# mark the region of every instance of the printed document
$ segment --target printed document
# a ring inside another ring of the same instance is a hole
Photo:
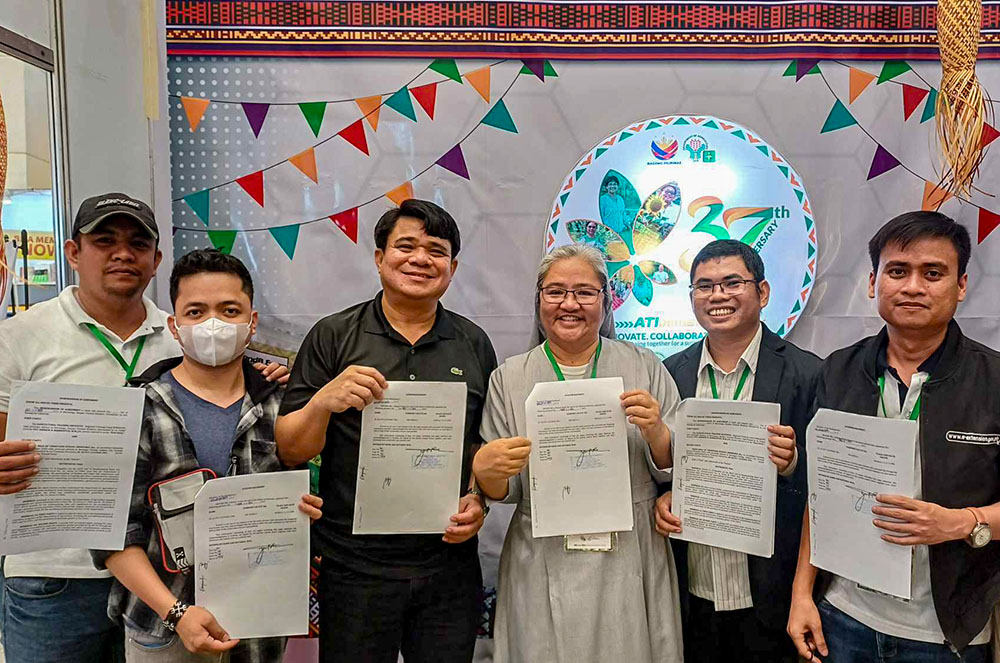
[[[298,508],[302,495],[309,493],[309,470],[300,470],[228,477],[211,480],[204,484],[196,497],[194,518],[196,570],[195,575],[196,604],[210,611],[233,639],[302,635],[308,633],[309,579],[309,517]]]
[[[36,475],[26,491],[0,497],[0,554],[12,554],[62,548],[81,548],[119,550],[123,549],[135,468],[145,391],[134,388],[72,385],[41,382],[15,382],[10,401],[6,437],[11,440],[34,440],[41,458]]]
[[[724,548],[764,557],[773,556],[777,469],[769,457],[767,426],[780,422],[780,404],[772,403],[691,398],[683,401],[678,408],[674,445],[674,472],[672,512],[681,519],[682,533],[670,535],[677,539]]]
[[[416,382],[390,381],[382,400],[374,402],[362,410],[362,426],[353,530],[354,534],[441,533],[451,524],[450,519],[458,510],[463,459],[467,385],[463,382]]]
[[[622,379],[617,377],[537,383],[525,403],[527,432],[531,445],[529,466],[533,537],[603,533],[633,529],[633,517],[628,445],[625,415],[619,399],[625,388]]]
[[[917,423],[913,421],[860,415],[820,409],[807,429],[807,445],[812,564],[869,588],[906,599],[910,598],[912,548],[885,542],[880,537],[882,531],[873,524],[874,515],[871,510],[878,494],[895,494],[910,497],[914,494]]]

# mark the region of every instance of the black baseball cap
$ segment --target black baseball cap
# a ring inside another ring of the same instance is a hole
[[[72,235],[89,233],[96,229],[102,222],[112,217],[125,216],[135,220],[154,240],[158,240],[158,230],[153,212],[147,204],[122,193],[116,193],[112,192],[88,198],[81,204],[76,214],[72,230]]]

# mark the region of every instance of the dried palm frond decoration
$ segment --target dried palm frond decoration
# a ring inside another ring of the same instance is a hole
[[[980,39],[982,16],[982,0],[937,0],[937,28],[942,72],[942,76],[936,109],[936,126],[943,171],[940,187],[952,195],[969,196],[985,153],[982,143],[984,124],[991,114],[992,106],[977,78],[975,69]]]

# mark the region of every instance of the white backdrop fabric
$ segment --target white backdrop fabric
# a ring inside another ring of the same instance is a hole
[[[752,129],[780,153],[804,179],[817,226],[819,256],[816,283],[804,313],[788,338],[821,356],[876,331],[882,326],[866,293],[870,266],[865,243],[877,228],[895,214],[920,208],[924,181],[899,167],[867,183],[866,176],[877,145],[857,126],[819,134],[835,99],[820,76],[782,77],[787,62],[649,63],[553,62],[559,77],[544,80],[519,75],[520,62],[497,62],[492,70],[492,101],[514,83],[504,100],[518,128],[516,135],[482,125],[462,143],[471,182],[435,166],[414,181],[415,196],[436,201],[452,213],[460,225],[463,243],[456,277],[444,300],[445,306],[474,320],[490,334],[500,359],[529,349],[532,338],[534,278],[553,204],[568,173],[597,141],[637,120],[673,114],[718,116]],[[210,224],[213,229],[264,229],[333,214],[384,194],[436,161],[475,126],[490,107],[468,84],[441,83],[433,122],[417,107],[417,123],[383,107],[377,133],[366,126],[371,157],[337,137],[316,148],[318,185],[287,163],[265,172],[265,205],[262,209],[234,183],[213,190]],[[290,261],[265,229],[238,235],[233,253],[247,263],[254,276],[260,314],[259,341],[293,352],[316,319],[370,297],[378,290],[372,231],[377,218],[392,205],[385,198],[361,208],[357,246],[328,220],[301,227],[294,259]],[[168,65],[170,94],[249,102],[296,102],[355,98],[396,91],[427,66],[427,60],[236,60],[172,57]],[[273,106],[256,140],[239,105],[212,104],[196,133],[191,132],[179,100],[173,99],[170,118],[173,198],[178,198],[255,171],[300,152],[357,120],[361,113],[352,101],[328,106],[319,139],[313,136],[297,106]],[[849,108],[862,127],[908,167],[926,179],[935,179],[933,122],[919,123],[922,107],[904,123],[899,84],[871,85]],[[968,300],[960,306],[959,317],[967,334],[990,345],[999,346],[1000,232],[972,250]],[[481,536],[486,585],[492,586],[508,512],[494,509]],[[838,97],[848,103],[848,67],[835,63],[819,65]],[[205,233],[179,229],[174,236],[175,255],[210,245]],[[976,233],[977,209],[951,199],[941,208]],[[205,229],[186,202],[173,203],[173,225],[182,228]],[[1000,172],[992,155],[985,163],[979,187],[990,194],[1000,191]],[[1000,63],[986,62],[977,69],[987,89],[1000,90]],[[941,71],[937,63],[913,65],[935,87]],[[495,63],[459,60],[463,73]],[[442,77],[426,71],[413,84],[429,83]],[[850,63],[877,74],[882,63]],[[1000,209],[985,195],[977,194],[975,202]],[[912,72],[899,80],[922,86]],[[489,642],[482,642],[479,657],[488,658]]]

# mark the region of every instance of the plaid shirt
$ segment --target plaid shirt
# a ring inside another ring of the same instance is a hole
[[[176,597],[189,604],[195,604],[194,573],[171,573],[164,568],[159,535],[147,497],[148,488],[154,484],[201,468],[171,386],[162,376],[180,363],[182,358],[173,358],[157,363],[132,382],[133,386],[145,386],[146,396],[125,542],[125,546],[140,546],[146,550],[150,562],[162,581]],[[230,474],[241,475],[283,470],[277,456],[273,432],[282,394],[277,386],[266,382],[256,370],[244,368],[246,389],[231,455],[236,468],[231,467]],[[132,627],[166,640],[174,635],[162,625],[160,617],[140,599],[116,581],[110,594],[108,612],[115,621],[124,616]],[[283,656],[285,638],[244,639],[231,652],[231,663],[279,663]],[[93,550],[92,554],[96,567],[104,569],[107,558],[115,552]]]

